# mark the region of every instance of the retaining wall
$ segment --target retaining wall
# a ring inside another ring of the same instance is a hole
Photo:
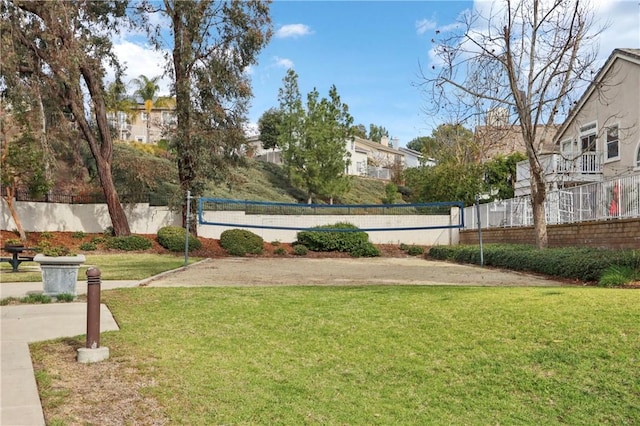
[[[556,225],[547,225],[548,236],[549,247],[585,246],[601,248],[622,249],[640,249],[640,218],[631,219],[614,219],[606,221],[595,221]],[[505,228],[491,228],[482,230],[483,243],[534,244],[535,240],[534,227]],[[478,244],[478,230],[461,230],[459,240],[461,244]]]
[[[460,209],[452,207],[450,215],[370,215],[366,216],[348,215],[247,215],[243,212],[234,212],[238,217],[231,217],[229,212],[204,212],[204,219],[211,222],[234,223],[305,228],[341,222],[349,222],[361,228],[444,226],[458,224]],[[111,223],[106,204],[76,204],[25,202],[20,201],[15,203],[23,227],[26,231],[37,232],[69,232],[82,231],[88,233],[102,233]],[[459,229],[447,228],[403,231],[367,231],[370,241],[376,244],[415,244],[428,246],[458,244]],[[163,226],[174,225],[181,226],[181,216],[165,207],[157,207],[142,203],[125,205],[125,210],[132,233],[141,234],[154,234]],[[259,235],[266,241],[295,242],[297,231],[230,226],[198,225],[198,236],[217,239],[224,230],[236,228],[247,229]],[[5,200],[0,198],[0,229],[10,230],[17,229]]]

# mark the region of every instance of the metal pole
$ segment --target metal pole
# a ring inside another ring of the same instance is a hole
[[[101,279],[101,271],[97,268],[93,267],[88,269],[86,273],[87,277],[87,329],[86,348],[91,349],[95,349],[100,347],[100,301]]]
[[[479,199],[480,201],[479,195],[476,195],[476,204],[477,216],[478,236],[479,240],[480,256],[480,266],[484,266],[483,247],[482,235],[481,224],[481,219],[480,206]]]
[[[184,266],[185,268],[188,264],[189,239],[190,229],[189,225],[190,221],[190,203],[191,199],[190,190],[188,190],[187,192],[187,196],[186,219],[186,226],[185,247]]]

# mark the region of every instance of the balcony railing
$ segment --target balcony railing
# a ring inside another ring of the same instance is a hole
[[[542,168],[546,176],[555,174],[572,175],[596,175],[602,173],[603,161],[603,152],[586,152],[572,159],[566,158],[560,154],[548,154],[540,158]],[[530,181],[530,168],[528,159],[517,163],[516,168],[517,181]]]

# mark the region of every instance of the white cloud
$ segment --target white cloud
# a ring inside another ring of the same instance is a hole
[[[163,57],[163,53],[155,50],[151,47],[147,45],[137,44],[122,38],[121,40],[114,40],[114,50],[121,63],[126,67],[123,82],[128,85],[131,79],[144,75],[150,78],[163,75],[165,61]],[[170,79],[165,76],[159,82],[160,89],[158,94],[161,96],[169,95]],[[110,74],[111,80],[113,80],[112,74]]]
[[[274,62],[277,67],[288,69],[294,68],[294,64],[292,60],[286,58],[274,57]]]
[[[275,34],[275,38],[296,38],[308,35],[313,34],[313,31],[307,25],[301,24],[287,24],[289,25],[284,25],[277,30]]]
[[[430,30],[432,30],[436,28],[437,24],[436,22],[428,19],[423,19],[421,20],[416,22],[415,27],[416,25],[416,31],[418,35],[421,35]]]

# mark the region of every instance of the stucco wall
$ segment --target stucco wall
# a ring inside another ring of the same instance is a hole
[[[578,223],[548,226],[548,238],[550,247],[586,246],[591,247],[619,249],[640,249],[640,219],[620,219],[605,221],[582,222]],[[482,229],[482,235],[483,243],[535,244],[534,227],[522,227],[520,228],[500,228]],[[460,244],[478,244],[478,230],[462,230],[460,234]]]
[[[246,215],[242,212],[205,212],[203,217],[205,221],[223,223],[239,223],[253,225],[297,227],[304,228],[342,222],[348,222],[362,228],[446,226],[458,224],[460,210],[453,207],[451,215],[413,215],[409,216],[389,215],[370,216],[336,215],[311,216],[305,215],[288,215],[284,216],[268,215]],[[16,202],[16,208],[25,230],[33,232],[66,232],[83,231],[89,233],[101,233],[111,225],[106,204],[73,204],[26,202]],[[458,243],[459,229],[437,229],[401,231],[368,231],[370,241],[376,244],[398,244],[441,245]],[[153,207],[146,204],[125,205],[125,210],[132,232],[138,234],[155,234],[159,228],[169,225],[180,225],[180,216],[166,207]],[[294,242],[298,231],[254,228],[246,228],[259,235],[266,241]],[[234,228],[243,228],[239,226],[228,227],[209,225],[199,225],[198,236],[217,239],[224,230]],[[12,230],[17,227],[11,217],[6,201],[1,199],[0,228],[4,230]]]
[[[102,233],[111,223],[106,204],[76,204],[25,202],[16,202],[16,209],[23,227],[27,231],[40,232],[44,231],[57,232],[66,232],[83,231],[89,233]],[[156,233],[158,229],[164,226],[180,224],[180,218],[166,207],[152,207],[147,204],[132,204],[124,206],[132,233],[141,234],[151,234]],[[0,227],[4,230],[12,230],[17,228],[12,218],[5,200],[0,198]]]

